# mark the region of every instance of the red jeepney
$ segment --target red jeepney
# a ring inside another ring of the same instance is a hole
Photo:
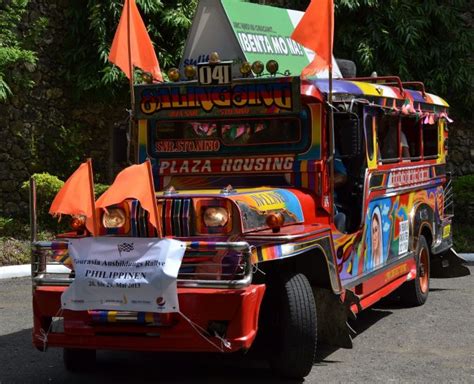
[[[33,344],[42,351],[47,346],[64,348],[67,368],[78,368],[77,361],[92,361],[98,348],[138,351],[206,351],[237,352],[261,345],[277,373],[291,377],[304,377],[311,369],[316,349],[317,335],[337,345],[350,346],[350,336],[345,324],[349,314],[355,314],[398,289],[402,300],[411,306],[425,303],[429,290],[430,263],[439,261],[452,245],[449,178],[446,172],[448,105],[444,100],[425,91],[421,83],[402,83],[398,78],[334,79],[330,101],[328,79],[303,80],[298,77],[267,76],[241,78],[204,85],[195,80],[136,86],[139,159],[152,161],[162,236],[182,241],[187,247],[176,279],[180,313],[139,312],[102,310],[100,305],[81,312],[62,308],[61,296],[75,279],[73,264],[60,273],[52,267],[67,258],[68,239],[89,237],[84,227],[50,242],[34,242],[32,263],[34,324]],[[100,214],[100,238],[156,238],[158,234],[148,221],[148,213],[130,198]],[[203,76],[225,73],[227,63],[200,64]]]

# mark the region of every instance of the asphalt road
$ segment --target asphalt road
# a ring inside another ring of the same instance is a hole
[[[474,275],[447,280],[432,280],[429,300],[422,308],[401,308],[396,301],[387,301],[361,314],[352,325],[357,332],[352,350],[338,349],[328,349],[319,351],[319,359],[305,383],[474,383]],[[32,322],[30,298],[31,290],[29,278],[20,279],[0,280],[0,384],[13,383],[176,383],[257,383],[261,384],[286,382],[272,376],[262,360],[238,356],[171,354],[173,355],[115,352],[99,352],[95,370],[73,375],[63,368],[61,351],[53,348],[42,354],[31,346],[31,330]],[[474,274],[474,267],[469,268]]]

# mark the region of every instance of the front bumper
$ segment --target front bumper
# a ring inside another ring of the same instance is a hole
[[[74,279],[70,273],[55,273],[49,269],[67,256],[67,243],[63,241],[33,243],[32,262],[34,327],[33,332],[33,344],[42,351],[48,346],[72,348],[111,349],[146,351],[235,351],[249,348],[256,337],[260,305],[262,301],[265,289],[265,285],[252,285],[251,248],[247,242],[188,242],[184,259],[191,260],[178,275],[178,296],[180,313],[160,314],[147,314],[132,312],[115,312],[110,316],[112,311],[80,311],[62,310],[61,305],[61,295]],[[218,277],[211,273],[189,273],[189,268],[197,265],[195,259],[222,251],[231,253],[230,259],[235,258],[240,261],[236,265],[221,258],[222,272]],[[232,273],[225,273],[226,263],[234,265]],[[147,316],[153,321],[141,321]]]
[[[166,314],[162,325],[149,325],[126,323],[97,323],[90,312],[80,311],[61,310],[61,294],[68,288],[57,286],[38,286],[33,293],[33,309],[34,315],[33,344],[42,351],[48,346],[55,347],[117,350],[146,351],[233,352],[250,348],[257,334],[259,311],[265,289],[265,285],[250,285],[240,289],[188,288],[178,288],[178,296],[181,313]],[[219,338],[212,334],[216,323],[220,325]],[[51,322],[59,318],[63,319],[63,329],[58,329],[58,322]],[[223,346],[224,339],[227,346]]]

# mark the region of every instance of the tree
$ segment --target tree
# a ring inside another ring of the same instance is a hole
[[[70,27],[64,43],[66,76],[74,86],[80,96],[89,93],[93,93],[106,87],[110,90],[125,89],[126,79],[119,69],[108,62],[108,55],[117,25],[122,11],[123,1],[101,0],[88,0],[86,7],[83,0],[72,0],[66,14]],[[155,44],[155,49],[162,69],[177,65],[182,52],[189,27],[197,4],[197,0],[186,1],[160,0],[137,0],[136,2],[149,32],[151,39]]]
[[[0,3],[0,102],[4,102],[12,93],[12,86],[25,87],[30,87],[32,83],[24,73],[25,71],[18,70],[21,65],[30,72],[34,70],[37,58],[35,52],[26,48],[29,40],[37,30],[36,23],[32,28],[29,34],[22,34],[18,27],[26,10],[28,4],[28,0],[12,0]]]

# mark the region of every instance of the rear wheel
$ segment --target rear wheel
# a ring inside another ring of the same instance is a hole
[[[69,371],[75,372],[76,371],[86,371],[91,369],[95,365],[96,357],[96,350],[90,349],[78,349],[64,348],[63,353],[63,359],[65,368]]]
[[[280,375],[289,378],[302,378],[308,375],[314,362],[317,340],[317,329],[316,306],[311,286],[304,274],[292,274],[275,279],[270,290],[273,305],[271,309],[272,329],[270,345],[270,363],[273,370]]]
[[[420,234],[416,251],[416,255],[417,275],[415,279],[406,283],[401,287],[400,296],[402,302],[410,306],[419,306],[425,303],[428,297],[429,289],[430,267],[430,254],[427,242],[424,236]]]

